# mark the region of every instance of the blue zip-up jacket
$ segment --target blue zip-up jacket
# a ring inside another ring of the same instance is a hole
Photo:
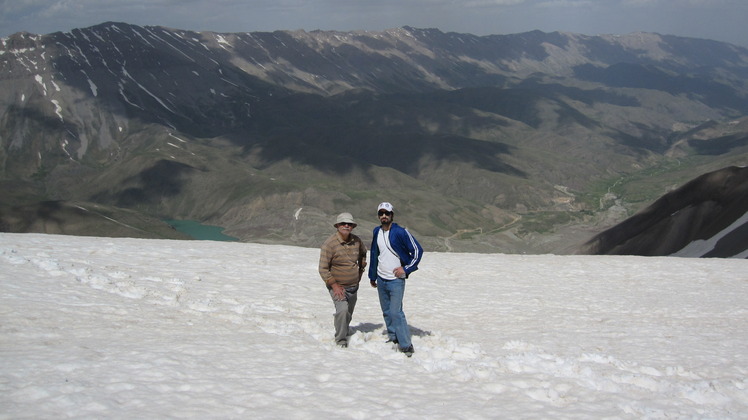
[[[417,241],[406,229],[401,227],[393,222],[390,227],[389,240],[394,252],[398,255],[401,264],[406,274],[406,278],[414,271],[418,270],[418,265],[422,257],[423,251],[422,247]],[[377,238],[382,226],[377,226],[373,232],[373,238],[370,250],[370,261],[368,275],[371,282],[377,280],[377,271],[379,251],[378,247]]]

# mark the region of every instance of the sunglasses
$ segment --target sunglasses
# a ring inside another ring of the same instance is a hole
[[[354,223],[344,222],[340,222],[342,223],[338,223],[338,225],[345,226],[354,226]]]
[[[389,211],[382,210],[378,212],[378,216],[387,215],[387,216],[391,216],[393,212]]]

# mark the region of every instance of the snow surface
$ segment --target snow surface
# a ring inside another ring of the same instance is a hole
[[[355,333],[347,350],[333,345],[332,303],[317,273],[318,249],[225,242],[123,239],[0,233],[0,419],[116,418],[413,419],[552,418],[556,419],[649,418],[748,419],[748,260],[627,257],[425,253],[420,269],[408,279],[405,306],[417,353],[409,359],[387,345],[375,289],[363,284],[354,318]]]
[[[700,257],[708,254],[715,249],[715,248],[722,239],[731,234],[734,234],[736,230],[741,229],[744,225],[748,224],[748,211],[744,215],[737,219],[730,225],[710,238],[705,240],[695,240],[691,242],[686,246],[672,255],[673,256],[684,257]],[[748,258],[748,248],[744,251],[732,257],[734,258]]]

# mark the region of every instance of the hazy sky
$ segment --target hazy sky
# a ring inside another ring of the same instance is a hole
[[[197,31],[242,32],[285,30],[360,30],[379,31],[408,25],[418,28],[436,28],[446,32],[469,33],[479,35],[519,33],[538,29],[545,32],[562,31],[589,35],[606,34],[624,34],[641,31],[726,41],[748,47],[748,1],[744,0],[0,0],[0,38],[21,31],[42,34],[86,27],[108,21],[124,22],[141,25],[156,25]]]

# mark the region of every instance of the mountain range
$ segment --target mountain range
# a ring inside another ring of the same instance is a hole
[[[110,236],[181,238],[164,220],[185,219],[223,227],[226,234],[247,241],[317,247],[331,231],[335,214],[349,210],[358,221],[357,233],[368,241],[379,201],[393,202],[397,222],[409,228],[429,250],[522,253],[610,252],[591,238],[618,225],[700,175],[748,164],[748,49],[720,42],[647,33],[597,36],[542,32],[481,36],[407,27],[378,32],[295,31],[215,33],[107,22],[96,26],[44,35],[18,33],[0,41],[0,230]]]

